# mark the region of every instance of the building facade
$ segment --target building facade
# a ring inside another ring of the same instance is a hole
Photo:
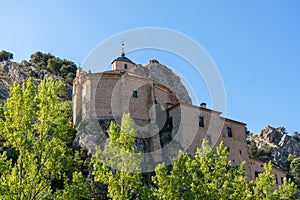
[[[107,130],[111,121],[119,123],[123,113],[130,113],[135,122],[135,127],[138,133],[137,138],[137,145],[144,154],[145,168],[149,167],[149,172],[156,163],[163,162],[170,162],[177,155],[179,148],[194,155],[197,148],[201,147],[203,139],[207,139],[213,147],[217,146],[222,140],[229,151],[229,158],[233,164],[238,165],[246,161],[245,169],[251,179],[255,179],[255,171],[262,171],[254,163],[253,159],[249,158],[246,137],[246,124],[244,123],[222,117],[220,112],[206,108],[205,102],[199,106],[192,105],[189,101],[183,101],[181,97],[184,91],[173,90],[167,85],[162,84],[158,82],[159,78],[149,78],[141,75],[141,71],[144,73],[149,73],[149,66],[145,66],[137,65],[129,59],[123,53],[120,57],[115,59],[112,63],[112,70],[98,73],[85,73],[79,67],[73,83],[73,119],[78,131],[77,138],[79,145],[85,146],[93,154],[95,150],[95,145],[105,145],[108,140]],[[159,62],[153,59],[150,63],[155,67],[159,66]],[[281,179],[277,183],[282,184]],[[163,74],[160,71],[156,74]],[[153,162],[153,166],[148,164]],[[278,176],[282,177],[283,173]]]

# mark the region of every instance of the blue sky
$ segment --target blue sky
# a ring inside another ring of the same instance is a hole
[[[175,30],[192,38],[205,48],[216,64],[222,76],[227,95],[227,117],[247,123],[249,130],[255,133],[267,125],[277,126],[285,126],[290,134],[300,129],[299,119],[300,107],[299,81],[300,71],[300,1],[278,1],[274,0],[258,1],[172,1],[77,1],[12,1],[1,2],[1,25],[0,50],[4,49],[14,53],[15,61],[28,60],[30,55],[37,51],[49,52],[62,58],[66,58],[80,64],[97,45],[113,35],[129,29],[147,27],[161,27]],[[186,62],[164,52],[156,51],[142,51],[127,55],[137,63],[147,63],[149,59],[157,58],[161,63],[171,66],[186,78],[196,90],[199,102],[210,102],[205,86],[201,80],[193,81],[193,77],[186,66]]]

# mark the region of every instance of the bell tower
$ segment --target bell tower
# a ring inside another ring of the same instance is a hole
[[[124,39],[122,42],[122,51],[121,56],[113,60],[112,65],[112,70],[120,70],[125,71],[133,69],[135,67],[135,63],[130,60],[130,59],[125,56],[124,47]]]

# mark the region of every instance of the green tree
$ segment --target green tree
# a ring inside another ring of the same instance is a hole
[[[172,166],[170,172],[163,164],[158,166],[155,170],[156,174],[153,178],[153,182],[158,186],[153,189],[154,193],[153,195],[158,199],[241,199],[246,197],[246,175],[242,165],[239,167],[231,166],[228,160],[228,155],[226,147],[222,144],[216,149],[217,153],[216,155],[205,140],[202,145],[202,150],[198,149],[194,158],[190,157],[187,153],[180,152],[177,158],[172,162]]]
[[[3,49],[0,53],[0,62],[4,61],[8,61],[12,59],[13,59],[13,54],[4,50]]]
[[[293,136],[296,140],[300,141],[300,133],[297,131],[296,130],[293,134]]]
[[[174,159],[172,163],[172,169],[168,170],[164,163],[157,166],[155,170],[156,176],[152,177],[153,183],[157,185],[157,188],[153,188],[154,192],[153,196],[159,199],[165,200],[172,199],[191,199],[192,197],[190,191],[191,174],[189,174],[189,167],[192,161],[190,156],[186,153],[180,151],[177,158]]]
[[[44,69],[46,69],[48,64],[48,60],[54,58],[54,56],[52,54],[48,53],[43,53],[39,51],[36,52],[30,56],[30,62],[31,62]]]
[[[95,155],[92,160],[94,170],[93,173],[95,181],[99,181],[105,183],[108,188],[108,197],[112,199],[132,199],[138,197],[142,184],[141,180],[142,176],[140,167],[142,160],[141,154],[137,152],[135,145],[135,138],[136,132],[133,127],[135,122],[131,119],[129,114],[124,114],[121,121],[121,126],[120,130],[116,123],[111,122],[110,128],[108,132],[110,137],[110,141],[106,147],[102,150],[98,147]]]
[[[268,162],[273,159],[272,155],[271,148],[268,144],[262,144],[260,148],[258,148],[254,139],[251,139],[247,141],[248,146],[248,150],[249,156],[254,157],[264,162]]]
[[[47,70],[52,73],[58,75],[59,75],[65,79],[67,83],[72,84],[74,77],[75,79],[77,67],[75,63],[66,59],[61,59],[52,55],[53,54],[47,53],[43,53],[38,51],[36,52],[29,57],[31,57],[30,61],[40,67]]]
[[[51,58],[46,62],[48,62],[47,67],[48,70],[53,73],[59,75],[60,69],[62,65],[62,61],[60,59],[56,58]]]
[[[17,161],[15,165],[11,165],[11,161],[7,159],[6,154],[3,154],[0,158],[0,199],[48,199],[56,196],[58,193],[67,195],[69,189],[75,193],[76,187],[72,183],[81,185],[77,188],[83,196],[86,196],[83,189],[82,175],[73,170],[73,157],[71,149],[67,146],[70,141],[73,128],[70,122],[70,104],[66,102],[60,102],[58,96],[64,92],[64,84],[59,81],[53,81],[49,79],[43,80],[37,88],[30,78],[27,82],[23,82],[21,86],[15,83],[10,89],[10,96],[3,105],[4,114],[4,118],[0,119],[0,133],[5,141],[5,146],[11,147],[17,151],[18,155]],[[54,184],[58,180],[65,180],[65,184],[61,187]]]
[[[274,191],[274,187],[275,181],[274,175],[272,172],[272,166],[271,162],[269,162],[264,165],[264,173],[260,173],[256,179],[257,180],[251,181],[249,183],[249,187],[251,191],[253,191],[251,195],[250,196],[249,194],[247,199],[263,200],[272,199],[276,200],[279,199],[295,199],[297,192],[297,188],[296,188],[294,183],[290,180],[284,179],[284,183],[279,188],[279,189]]]
[[[293,177],[294,180],[297,185],[300,185],[300,157],[296,157],[298,158],[294,158],[291,162],[290,167],[290,173]]]
[[[228,162],[228,155],[227,148],[221,143],[216,149],[216,155],[206,141],[203,141],[202,148],[198,149],[194,158],[190,157],[187,153],[180,152],[177,158],[173,160],[171,169],[169,169],[163,164],[157,166],[153,180],[157,187],[152,187],[152,198],[161,199],[208,199],[217,200],[221,199],[225,200],[230,199],[247,199],[251,200],[266,199],[291,199],[295,198],[297,190],[293,183],[289,180],[285,179],[283,184],[278,190],[274,190],[274,185],[275,181],[272,172],[272,167],[271,163],[265,165],[265,172],[260,174],[256,180],[247,182],[247,176],[244,169],[244,162],[239,166],[233,166],[229,160]]]

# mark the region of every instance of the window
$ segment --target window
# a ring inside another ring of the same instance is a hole
[[[277,174],[275,174],[275,179],[277,185],[278,183],[278,179]]]
[[[211,136],[207,135],[206,138],[209,144],[211,144]]]
[[[255,171],[255,178],[257,178],[259,174],[260,173],[262,172]]]
[[[133,91],[132,97],[135,98],[137,98],[137,91]]]
[[[241,152],[243,151],[239,150],[240,155],[243,153]]]
[[[228,137],[232,138],[232,129],[228,127],[227,126],[227,131]]]
[[[200,127],[204,127],[204,121],[203,117],[199,117],[198,120],[199,125]]]
[[[168,122],[169,128],[171,128],[172,130],[173,126],[173,121],[172,117],[170,117],[168,118]]]
[[[282,176],[281,178],[281,184],[285,183],[284,182],[284,178]]]
[[[124,64],[124,69],[127,69],[127,64]]]

